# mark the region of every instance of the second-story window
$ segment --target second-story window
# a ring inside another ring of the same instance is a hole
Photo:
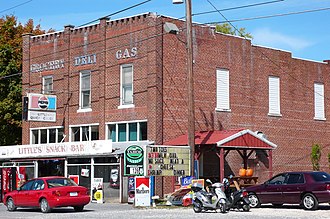
[[[91,107],[91,72],[89,71],[82,71],[80,75],[80,109],[90,109]]]
[[[43,79],[43,86],[42,93],[44,94],[48,94],[52,93],[53,89],[53,77],[51,76],[44,76]]]
[[[121,83],[120,100],[120,104],[121,106],[125,106],[132,107],[133,105],[133,65],[129,64],[126,64],[121,66]]]

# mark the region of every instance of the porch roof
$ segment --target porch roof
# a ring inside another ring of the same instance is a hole
[[[277,145],[269,141],[265,138],[248,129],[232,129],[234,130],[229,130],[199,131],[195,132],[195,145],[212,145],[216,144],[218,147],[238,149],[267,149],[265,150],[274,149],[278,146]],[[176,138],[175,138],[164,143],[164,145],[176,145],[180,146],[184,145],[188,145],[188,138],[187,133]]]

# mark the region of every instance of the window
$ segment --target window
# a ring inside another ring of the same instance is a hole
[[[46,94],[52,93],[53,89],[53,77],[51,76],[44,76],[43,79],[43,93]]]
[[[288,175],[287,184],[299,184],[304,183],[304,179],[303,174],[290,174]]]
[[[221,111],[230,111],[229,89],[229,70],[225,69],[217,69],[216,72],[216,110]]]
[[[324,99],[324,86],[323,84],[315,83],[314,86],[314,101],[315,115],[314,119],[317,120],[326,120],[325,117]]]
[[[275,185],[279,185],[284,184],[285,176],[284,174],[280,174],[282,175],[278,175],[273,178],[267,182],[269,183],[267,184]]]
[[[107,133],[107,138],[112,140],[113,142],[117,142],[138,141],[146,141],[147,139],[147,122],[143,121],[139,122],[119,123],[112,124],[108,124],[107,126],[107,130],[108,134]]]
[[[91,72],[89,71],[84,71],[80,73],[80,109],[90,109],[91,107]]]
[[[99,140],[99,126],[97,125],[87,125],[83,126],[71,127],[71,132],[70,141],[73,142],[82,141],[86,141]]]
[[[50,127],[52,128],[33,129],[31,131],[31,135],[30,140],[31,144],[41,144],[54,143],[58,143],[62,141],[64,141],[64,128],[62,127]]]
[[[269,111],[268,115],[276,116],[280,116],[280,81],[279,77],[275,77],[271,76],[269,78]]]
[[[120,100],[120,106],[123,107],[133,107],[133,65],[129,64],[130,65],[122,65],[121,68],[121,81]]]

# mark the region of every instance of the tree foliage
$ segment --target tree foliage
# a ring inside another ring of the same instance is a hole
[[[16,16],[8,16],[0,18],[0,137],[0,145],[8,145],[21,144],[22,133],[21,129],[22,121],[21,122],[22,114],[22,88],[21,83],[22,61],[22,34],[26,33],[41,34],[46,32],[40,29],[40,25],[34,26],[33,20],[30,19],[25,25],[18,23]]]
[[[311,159],[311,160],[314,172],[315,171],[319,171],[320,167],[319,160],[320,162],[321,154],[321,146],[317,144],[315,144],[312,146]]]
[[[247,33],[245,28],[234,28],[228,23],[225,23],[221,24],[216,24],[215,29],[218,33],[219,32],[226,34],[235,35],[246,38],[251,39],[253,39],[253,36],[249,33]]]

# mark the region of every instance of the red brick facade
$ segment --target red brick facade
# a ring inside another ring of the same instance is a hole
[[[69,135],[69,125],[88,124],[99,123],[100,139],[105,139],[105,123],[136,120],[148,120],[148,140],[160,144],[187,132],[187,93],[185,31],[176,35],[164,33],[163,26],[165,21],[175,22],[183,31],[184,22],[152,14],[146,14],[137,16],[113,21],[101,20],[99,24],[86,27],[75,28],[67,26],[64,31],[37,36],[25,35],[23,49],[23,96],[27,93],[40,93],[42,88],[42,76],[54,75],[54,93],[57,97],[57,123],[23,122],[23,144],[30,144],[30,128],[53,126],[64,126],[66,135]],[[329,122],[314,120],[314,82],[324,83],[326,119],[330,110],[328,94],[330,93],[330,64],[303,60],[292,58],[291,53],[252,45],[250,41],[242,38],[216,33],[211,27],[195,25],[193,29],[194,63],[194,84],[196,130],[214,130],[238,128],[249,129],[253,131],[259,130],[266,134],[269,140],[279,145],[273,153],[273,163],[274,173],[290,170],[312,170],[310,155],[312,143],[322,144],[321,170],[330,171],[326,156],[330,151],[330,135]],[[120,65],[131,62],[134,67],[134,108],[118,109],[120,102]],[[230,82],[230,112],[216,112],[216,68],[229,68]],[[80,70],[92,70],[91,79],[92,112],[77,112],[79,105],[79,74]],[[280,104],[282,117],[268,116],[268,76],[278,76],[280,80]],[[47,62],[64,58],[64,68],[32,73],[30,69],[31,64]],[[97,63],[78,66],[74,66],[74,57],[96,53]],[[237,174],[240,166],[232,163],[242,163],[237,154],[231,152],[227,158],[227,167]],[[137,47],[137,56],[116,60],[116,51]],[[269,174],[263,174],[267,169],[262,162],[253,164],[260,178],[267,178]]]

